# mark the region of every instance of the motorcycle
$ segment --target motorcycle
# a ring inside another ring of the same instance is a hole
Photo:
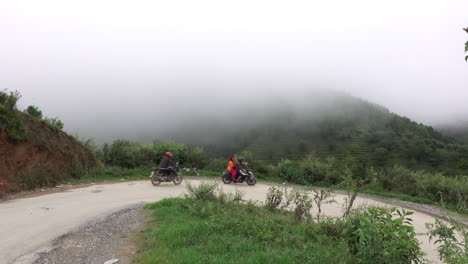
[[[256,178],[253,173],[248,167],[244,167],[239,170],[237,176],[236,175],[237,179],[236,181],[233,181],[237,183],[242,183],[246,180],[247,184],[252,186],[256,184]],[[224,184],[229,184],[233,182],[232,178],[231,173],[227,171],[222,175],[222,180]]]
[[[183,178],[180,172],[179,173],[180,169],[178,162],[176,162],[175,166],[171,166],[172,171],[167,168],[154,168],[150,176],[152,184],[156,186],[160,185],[161,182],[170,182],[172,181],[175,185],[179,185],[183,180]]]

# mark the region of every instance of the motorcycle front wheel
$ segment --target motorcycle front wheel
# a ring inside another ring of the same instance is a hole
[[[253,178],[248,178],[247,181],[246,181],[248,185],[252,186],[256,184],[256,179],[252,177]]]
[[[175,185],[179,185],[183,180],[182,176],[178,175],[177,174],[174,178],[173,182]]]

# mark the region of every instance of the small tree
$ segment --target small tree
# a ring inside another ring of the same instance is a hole
[[[36,106],[32,105],[31,105],[26,109],[26,113],[40,120],[42,120],[43,116],[43,114],[41,110]]]
[[[347,197],[345,201],[344,211],[343,218],[347,218],[350,214],[351,210],[359,192],[363,190],[371,181],[375,179],[376,175],[376,171],[372,167],[367,169],[365,162],[360,162],[352,169],[346,168],[342,184],[347,191]]]
[[[468,52],[468,40],[465,44],[465,52]],[[468,33],[468,28],[467,28],[462,29]],[[465,56],[465,61],[468,61],[468,56]]]
[[[4,106],[9,108],[10,109],[16,109],[16,105],[20,98],[21,98],[21,94],[17,91],[10,91],[6,89],[2,90],[4,91],[0,91],[0,105],[4,105]]]
[[[322,205],[325,204],[330,204],[336,202],[333,198],[333,194],[331,190],[327,189],[317,189],[313,188],[312,190],[313,194],[313,198],[314,202],[317,206],[318,210],[317,215],[317,221],[320,221],[320,216],[322,212]]]

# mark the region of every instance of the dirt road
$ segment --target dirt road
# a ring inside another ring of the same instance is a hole
[[[104,218],[117,211],[139,204],[153,202],[168,197],[178,197],[184,193],[186,183],[198,184],[202,181],[198,179],[185,180],[179,187],[171,183],[164,183],[154,188],[149,181],[137,181],[108,184],[98,184],[35,197],[12,200],[0,203],[0,263],[4,264],[15,263],[32,263],[37,257],[37,253],[51,250],[52,242],[59,237],[69,233],[88,223],[97,219]],[[417,237],[421,242],[428,259],[438,263],[435,245],[430,244],[426,235],[421,235],[426,231],[424,224],[433,221],[433,216],[417,212],[412,217],[416,232],[422,234]],[[259,183],[252,187],[245,184],[239,185],[221,185],[226,192],[233,192],[237,189],[245,193],[245,198],[264,202],[269,185]],[[341,215],[342,202],[345,196],[338,193],[335,197],[338,203],[325,206],[323,210],[326,215],[333,216]],[[367,198],[358,198],[357,204],[388,205],[383,203]]]

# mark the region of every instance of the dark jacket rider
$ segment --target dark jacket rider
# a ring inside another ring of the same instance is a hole
[[[173,163],[172,160],[172,156],[173,156],[171,152],[166,152],[165,155],[161,161],[160,166],[160,168],[169,168],[172,163]]]
[[[172,173],[176,171],[170,166],[174,166],[173,156],[171,152],[166,152],[165,155],[161,161],[160,165],[160,169],[167,171],[170,173]]]

